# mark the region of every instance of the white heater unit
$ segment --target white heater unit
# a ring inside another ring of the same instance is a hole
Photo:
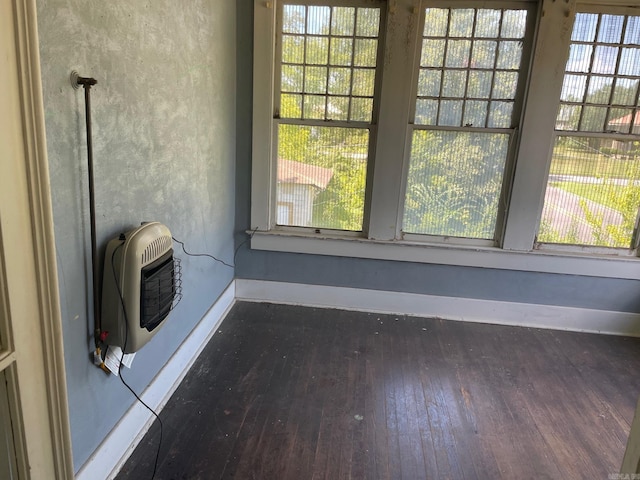
[[[132,353],[137,351],[151,339],[165,322],[174,304],[180,297],[180,277],[179,266],[173,256],[173,246],[172,235],[166,226],[158,222],[148,222],[108,242],[105,255],[102,296],[102,330],[108,332],[106,339],[107,344],[121,347],[125,353]]]

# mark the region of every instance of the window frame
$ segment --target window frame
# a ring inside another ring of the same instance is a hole
[[[615,254],[623,256],[640,256],[640,238],[639,234],[640,214],[640,207],[639,205],[629,249],[614,247],[574,244],[565,244],[545,242],[539,242],[536,236],[533,248],[543,251],[570,252],[580,251],[589,253],[606,255]],[[553,138],[550,156],[552,155],[555,143],[558,137],[593,138],[623,141],[640,141],[640,134],[605,131],[580,130],[577,126],[575,130],[562,130],[557,128],[554,121]],[[580,13],[603,15],[611,15],[640,16],[640,7],[617,6],[618,1],[605,4],[590,1],[576,5],[574,16]],[[614,93],[613,83],[612,90],[606,109],[615,108],[611,103]],[[593,105],[600,107],[600,104],[594,104],[579,102],[582,106],[581,121],[585,106]],[[590,70],[586,75],[593,76],[601,76],[605,75]],[[638,92],[636,92],[636,102],[640,97],[640,76],[639,76]],[[568,72],[563,67],[563,83],[565,74],[576,74],[572,71]],[[558,97],[558,108],[562,107],[563,101]],[[605,125],[610,121],[608,111]],[[638,107],[628,107],[635,112]],[[615,75],[610,76],[615,79],[620,78]],[[597,41],[593,41],[593,45],[598,45]],[[619,48],[623,49],[623,43]],[[563,104],[570,104],[568,101]],[[577,42],[582,44],[587,42]],[[546,190],[542,195],[546,195]]]
[[[417,43],[421,43],[425,20],[426,8],[453,8],[458,9],[471,8],[475,9],[492,8],[499,9],[520,8],[527,11],[527,16],[518,83],[514,99],[511,123],[510,127],[471,127],[461,126],[457,127],[415,124],[414,119],[418,94],[418,73],[420,68],[421,44],[416,47],[411,88],[411,105],[407,130],[407,136],[403,169],[399,214],[397,221],[396,238],[416,242],[424,241],[448,244],[490,246],[501,247],[509,200],[511,181],[517,157],[516,149],[525,101],[525,94],[529,77],[531,57],[533,52],[537,18],[537,3],[533,0],[508,1],[504,0],[487,2],[480,5],[472,1],[433,0],[429,2],[421,1]],[[493,239],[484,239],[403,232],[404,205],[406,196],[413,133],[417,131],[448,131],[509,134],[508,148],[504,162],[501,191],[498,201]],[[495,64],[492,73],[496,71]]]
[[[274,46],[272,63],[274,67],[272,91],[272,105],[271,162],[270,166],[273,189],[270,193],[271,202],[277,203],[277,171],[278,145],[278,130],[280,125],[286,125],[326,127],[341,127],[368,130],[369,138],[364,198],[364,209],[361,230],[338,230],[290,225],[277,225],[277,214],[272,216],[269,221],[270,229],[304,233],[307,229],[340,232],[347,236],[363,236],[368,222],[371,191],[370,184],[373,169],[370,165],[375,157],[375,141],[378,129],[377,120],[379,116],[380,104],[380,94],[382,81],[381,68],[384,56],[386,11],[385,6],[385,0],[350,0],[347,6],[336,1],[320,0],[282,0],[276,2],[274,6],[275,14]],[[323,6],[376,7],[380,7],[380,22],[379,33],[376,39],[378,43],[378,50],[376,60],[376,77],[374,85],[373,105],[370,122],[343,120],[301,119],[281,118],[280,111],[281,100],[280,96],[281,92],[282,42],[278,41],[283,37],[282,26],[283,22],[282,18],[283,6],[287,4],[296,4],[308,6]]]
[[[577,1],[530,0],[496,1],[481,4],[485,8],[535,4],[527,22],[533,22],[534,35],[527,65],[522,64],[521,74],[525,76],[520,121],[511,146],[513,153],[505,167],[503,193],[506,208],[498,219],[495,242],[401,233],[402,211],[412,127],[408,122],[417,81],[416,59],[419,54],[422,20],[426,6],[473,7],[476,2],[455,0],[431,2],[424,0],[399,0],[387,2],[386,25],[381,25],[381,36],[384,40],[384,68],[382,72],[377,122],[374,116],[370,132],[373,156],[369,158],[363,232],[275,226],[276,146],[274,140],[274,98],[277,1],[254,0],[254,44],[252,197],[251,204],[251,249],[340,256],[553,273],[561,273],[613,278],[640,279],[634,252],[583,248],[538,248],[534,243],[541,214],[555,133],[555,123]],[[386,94],[398,82],[405,82],[409,75],[412,80],[410,93],[400,97]],[[618,1],[601,0],[596,8],[591,1],[579,3],[580,8],[595,8],[602,14]],[[333,2],[302,0],[294,3],[325,5]],[[638,9],[624,7],[626,13],[638,14]],[[357,0],[350,3],[370,5],[366,0]]]

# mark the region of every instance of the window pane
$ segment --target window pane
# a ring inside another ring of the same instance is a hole
[[[506,72],[500,71],[495,73],[495,81],[493,94],[493,98],[500,99],[511,99],[515,98],[516,91],[518,80],[518,72]]]
[[[640,68],[640,48],[623,48],[621,54],[620,63],[618,73],[622,75],[633,75],[638,76]],[[638,28],[640,29],[640,24]]]
[[[598,37],[598,42],[607,43],[620,43],[624,18],[623,16],[615,15],[602,15]]]
[[[559,130],[574,131],[578,130],[578,126],[582,109],[582,107],[578,105],[560,105],[558,115],[556,121],[556,129]]]
[[[521,38],[526,25],[526,11],[522,10],[508,10],[504,12],[501,33],[501,38]]]
[[[306,13],[305,6],[299,5],[284,5],[283,10],[283,32],[288,33],[305,33]]]
[[[326,98],[325,96],[311,95],[304,95],[303,105],[304,109],[304,119],[325,119],[325,108]]]
[[[640,17],[629,17],[625,34],[624,44],[631,44],[640,45]]]
[[[355,44],[354,65],[358,66],[375,67],[378,43],[376,39],[356,39]]]
[[[465,94],[466,78],[467,75],[465,71],[449,70],[445,70],[444,75],[442,91],[442,97],[452,97],[463,98]]]
[[[493,41],[476,41],[473,45],[473,51],[471,63],[471,68],[484,68],[493,69],[495,64],[497,42]]]
[[[351,103],[351,107],[350,120],[355,121],[370,122],[371,120],[373,105],[373,98],[352,98]]]
[[[445,100],[440,101],[440,110],[438,120],[438,125],[445,126],[461,126],[462,120],[463,101]]]
[[[486,125],[487,117],[488,102],[478,101],[467,101],[465,105],[465,109],[464,118],[463,122],[465,126],[471,126],[482,127]]]
[[[613,100],[613,104],[622,105],[630,105],[628,106],[635,105],[638,86],[637,82],[632,82],[625,79],[618,79],[615,86],[614,91]]]
[[[451,132],[416,130],[413,134],[411,154],[403,219],[403,231],[409,233],[488,239],[494,239],[499,199],[501,194],[504,167],[510,135],[485,133]]]
[[[513,111],[519,81],[527,14],[525,10],[476,9],[426,9],[417,91],[415,123],[424,125],[453,126],[472,125],[477,128],[493,127],[510,128],[512,123],[510,116]],[[507,102],[492,102],[490,108],[487,102],[468,103],[483,99],[507,100]],[[439,97],[437,106],[425,101],[424,97]],[[436,124],[432,123],[437,111]]]
[[[333,65],[349,66],[352,65],[353,47],[353,39],[336,38],[331,41],[330,62]]]
[[[304,61],[304,51],[305,37],[301,36],[283,35],[283,62],[288,63],[295,63],[302,64]]]
[[[598,15],[596,14],[577,13],[576,16],[571,39],[573,41],[593,42],[595,40],[595,36],[598,20]]]
[[[589,87],[589,98],[588,96],[589,103],[605,105],[609,103],[612,89],[613,77],[592,76]]]
[[[302,95],[281,94],[280,116],[287,118],[302,118]]]
[[[471,37],[474,19],[474,9],[452,9],[451,14],[451,19],[449,27],[449,37]]]
[[[613,74],[615,71],[616,62],[618,54],[618,48],[607,46],[597,46],[595,49],[592,71],[596,73]]]
[[[426,37],[430,36],[443,37],[447,34],[448,19],[449,9],[427,8],[425,12],[425,22],[423,36]]]
[[[328,91],[330,94],[345,95],[350,95],[351,91],[351,74],[352,70],[348,68],[331,68],[329,71],[329,80]]]
[[[633,117],[633,110],[617,108],[613,108],[610,112],[610,118],[608,122],[608,130],[611,131],[621,133],[630,133],[631,124],[631,120]]]
[[[328,47],[329,45],[328,38],[324,37],[307,37],[306,56],[306,64],[326,65],[328,62]]]
[[[539,242],[550,243],[629,248],[640,201],[640,142],[620,141],[611,139],[558,136],[555,142],[538,238]]]
[[[305,67],[304,93],[316,93],[321,94],[326,92],[327,78],[327,68],[323,67]]]
[[[588,77],[583,75],[565,75],[563,82],[563,86],[561,94],[561,100],[569,102],[582,102],[584,99]]]
[[[624,117],[632,118],[632,112],[620,107],[632,107],[636,105],[638,88],[640,81],[640,45],[628,44],[623,46],[623,32],[625,41],[640,37],[640,17],[627,17],[616,15],[578,13],[574,24],[569,57],[567,61],[556,125],[556,129],[601,133],[612,131],[620,133],[635,133],[629,121],[623,122]]]
[[[476,72],[471,71],[469,76],[468,95],[471,98],[489,98],[493,79],[493,72],[480,71]]]
[[[605,121],[607,112],[606,108],[590,106],[585,106],[583,110],[583,117],[580,126],[580,131],[584,131],[601,132],[605,130]]]
[[[359,96],[367,96],[372,97],[374,92],[375,70],[369,69],[353,69],[353,87],[352,94]]]
[[[499,10],[482,9],[477,11],[476,27],[476,31],[475,33],[476,37],[489,38],[498,38],[501,16],[501,11]]]
[[[510,41],[506,42],[501,42],[499,48],[499,53],[498,57],[497,68],[502,69],[518,70],[520,66],[522,53],[522,42],[517,42]]]
[[[419,74],[418,85],[418,96],[437,96],[440,94],[440,90],[441,72],[437,70],[432,70],[422,69]]]
[[[339,36],[352,36],[354,32],[355,18],[355,8],[349,7],[334,7],[332,17],[331,34]]]
[[[302,92],[303,82],[303,67],[299,66],[283,65],[282,70],[281,76],[282,80],[281,88],[283,92]]]
[[[579,44],[574,44],[570,46],[570,53],[566,68],[566,71],[585,73],[589,71],[593,49],[593,47],[589,45]]]
[[[357,8],[356,36],[369,37],[377,37],[378,35],[380,19],[380,10],[377,8]]]
[[[443,66],[444,53],[445,49],[445,40],[440,40],[427,39],[423,40],[421,56],[421,66],[426,67],[439,67]]]
[[[379,43],[377,38],[380,20],[380,9],[330,6],[317,6],[283,5],[281,38],[282,44],[280,90],[280,119],[295,119],[355,121],[370,122],[372,118]],[[302,96],[292,96],[291,93],[302,93]],[[356,100],[350,96],[364,97]]]
[[[349,97],[328,97],[327,104],[327,116],[330,120],[343,121],[348,121],[349,103]]]
[[[330,8],[322,6],[308,6],[307,23],[307,33],[322,35],[327,35],[329,32],[329,26]]]
[[[276,190],[277,210],[277,225],[309,227],[359,231],[362,229],[369,134],[367,129],[328,127],[314,127],[280,124],[278,130],[277,186]]]
[[[462,68],[466,68],[469,64],[469,58],[471,42],[466,40],[449,40],[447,46],[445,67]]]
[[[418,99],[416,106],[415,123],[423,125],[436,125],[437,121],[438,108],[439,102],[436,100],[428,100]]]
[[[488,127],[493,128],[511,128],[511,121],[513,106],[513,102],[499,102],[493,101],[490,105],[490,110],[488,122]]]

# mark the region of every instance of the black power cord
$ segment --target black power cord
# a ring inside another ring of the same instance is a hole
[[[117,289],[120,302],[122,309],[125,322],[125,332],[121,358],[120,359],[118,367],[118,376],[125,387],[129,390],[139,403],[152,413],[159,424],[160,430],[160,436],[154,462],[153,472],[151,478],[153,480],[156,474],[163,435],[163,424],[157,413],[142,400],[139,396],[126,382],[122,375],[122,362],[124,357],[128,339],[128,326],[129,322],[124,300],[115,270],[115,255],[119,248],[123,247],[123,242],[114,249],[111,258],[111,265],[115,283]]]
[[[249,237],[244,240],[238,245],[234,251],[233,264],[230,264],[210,254],[202,253],[192,253],[186,250],[185,243],[181,241],[174,237],[171,238],[180,245],[184,253],[189,256],[196,257],[207,257],[212,259],[230,268],[235,268],[235,262],[239,249],[251,239],[257,230],[257,228],[249,233]]]
[[[180,244],[182,249],[186,255],[194,257],[208,257],[230,268],[234,268],[234,265],[228,263],[212,255],[204,253],[192,253],[187,251],[184,242],[179,240],[174,237],[172,237],[173,240],[179,244]]]

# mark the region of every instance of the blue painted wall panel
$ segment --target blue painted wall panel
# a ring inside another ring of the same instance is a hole
[[[183,240],[191,251],[211,253],[231,263],[233,253],[236,105],[235,4],[226,0],[176,2],[169,0],[146,2],[67,0],[38,0],[38,19],[47,135],[59,275],[74,462],[77,471],[134,401],[115,376],[107,376],[90,363],[93,324],[91,301],[88,198],[83,93],[72,89],[68,78],[72,68],[99,81],[92,91],[98,244],[102,255],[107,240],[143,221],[157,220],[166,224],[176,238]],[[142,391],[233,278],[233,269],[204,258],[186,258],[176,245],[178,257],[182,257],[184,298],[161,331],[137,355],[131,370],[124,373],[134,390]]]

